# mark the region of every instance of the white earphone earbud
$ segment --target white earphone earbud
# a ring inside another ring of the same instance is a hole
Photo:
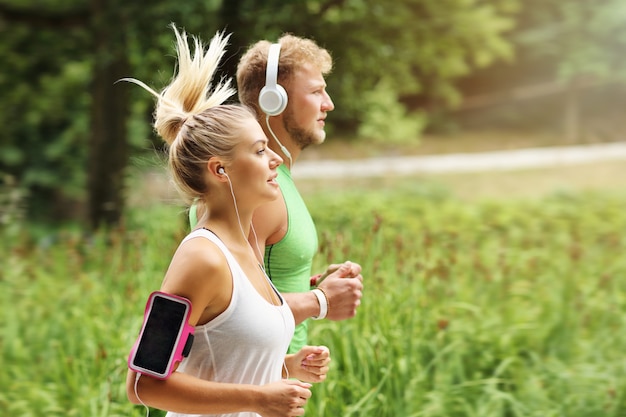
[[[226,174],[225,173],[225,171],[223,167],[219,167],[217,172],[222,175]]]

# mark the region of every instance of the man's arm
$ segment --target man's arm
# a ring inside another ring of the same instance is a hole
[[[296,326],[297,325],[311,317],[317,316],[320,312],[320,306],[317,298],[311,290],[303,293],[282,293],[283,297],[289,306],[294,316]]]
[[[259,253],[256,253],[262,263],[266,245],[276,244],[286,235],[288,228],[288,216],[286,207],[283,198],[278,198],[272,202],[264,205],[256,209],[253,218],[253,225],[254,233],[250,232],[249,241],[253,248],[258,248]],[[281,293],[293,313],[296,325],[301,323],[308,318],[319,315],[320,310],[320,306],[317,298],[312,291],[301,293]]]
[[[286,207],[283,198],[277,198],[276,200],[258,207],[253,214],[252,225],[252,229],[248,238],[249,242],[254,249],[258,251],[257,255],[259,262],[264,263],[263,259],[266,246],[277,243],[286,235],[288,228],[288,217]]]
[[[337,267],[337,265],[330,265],[327,270],[334,270],[334,272],[330,273],[317,288],[323,291],[327,301],[327,313],[326,318],[330,320],[339,321],[354,317],[357,309],[361,302],[363,286],[363,279],[360,265],[349,261],[347,261]],[[317,297],[312,291],[301,293],[288,293],[283,295],[291,309],[297,325],[308,318],[319,316],[321,307]]]
[[[329,274],[317,288],[323,291],[328,302],[328,310],[326,318],[337,321],[354,317],[357,308],[360,304],[363,286],[361,272],[361,265],[348,261],[338,265],[330,265],[327,270]],[[280,241],[286,234],[288,227],[288,219],[286,206],[282,197],[263,205],[256,209],[253,218],[253,230],[250,234],[249,241],[253,248],[258,251],[257,255],[259,262],[263,262],[263,258],[266,246]],[[320,306],[317,296],[311,291],[300,293],[282,293],[294,316],[297,325],[310,317],[317,317],[320,313]]]

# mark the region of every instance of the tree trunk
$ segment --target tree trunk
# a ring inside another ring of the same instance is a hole
[[[239,60],[252,42],[250,32],[251,25],[247,22],[243,21],[241,15],[242,0],[229,0],[222,3],[219,15],[219,24],[224,31],[231,34],[229,41],[228,52],[225,56],[220,68],[223,76],[233,79],[233,87],[236,87],[236,71]]]
[[[128,104],[127,89],[122,85],[113,85],[117,80],[128,75],[130,70],[124,37],[123,25],[120,16],[116,16],[114,2],[103,0],[91,0],[95,55],[92,84],[91,123],[91,134],[88,161],[88,209],[89,223],[92,229],[104,226],[108,227],[117,225],[120,221],[124,210],[124,174],[129,156],[126,123]]]
[[[579,77],[574,77],[569,83],[565,95],[564,124],[564,132],[566,143],[570,144],[577,143],[580,138],[580,81]]]

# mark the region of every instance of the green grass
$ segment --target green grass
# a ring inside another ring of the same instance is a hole
[[[625,250],[623,198],[592,194],[551,196],[537,201],[489,202],[463,204],[436,193],[431,197],[417,186],[402,193],[380,191],[374,201],[359,189],[343,197],[340,203],[324,201],[321,194],[312,199],[325,208],[317,212],[318,224],[327,232],[322,240],[323,258],[336,261],[347,256],[364,264],[366,292],[363,306],[355,319],[344,323],[313,323],[312,341],[328,343],[339,362],[333,370],[341,375],[318,388],[310,407],[314,416],[323,409],[324,415],[423,416],[616,416],[626,414],[623,348],[625,344],[624,294]],[[350,206],[351,213],[342,218],[336,212]]]
[[[333,360],[327,382],[314,386],[314,395],[308,404],[307,415],[393,417],[626,416],[626,290],[626,210],[626,192],[563,191],[532,198],[462,200],[446,186],[426,181],[407,181],[377,188],[369,184],[355,184],[338,192],[311,188],[305,196],[318,226],[321,248],[314,267],[320,271],[326,263],[350,259],[362,265],[366,284],[363,302],[356,317],[346,322],[312,322],[311,343],[329,345]],[[125,359],[139,327],[146,295],[158,287],[174,249],[184,234],[184,216],[178,206],[146,205],[130,212],[125,225],[118,230],[86,237],[78,231],[59,231],[46,236],[20,223],[5,231],[0,248],[4,256],[0,281],[0,347],[4,368],[0,376],[0,416],[143,416],[146,411],[127,402],[124,391]]]
[[[86,237],[75,231],[61,231],[47,237],[30,238],[29,231],[13,229],[10,246],[3,240],[3,253],[7,255],[0,281],[0,301],[3,308],[0,317],[0,348],[5,369],[0,375],[0,416],[129,416],[132,409],[126,399],[123,383],[126,374],[125,357],[140,324],[146,293],[159,286],[169,257],[180,234],[176,229],[174,221],[167,222],[160,219],[172,219],[172,210],[153,209],[143,221],[130,219],[129,228]]]

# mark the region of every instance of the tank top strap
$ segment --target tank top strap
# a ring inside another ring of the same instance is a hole
[[[230,251],[226,246],[216,234],[210,230],[205,228],[199,228],[189,233],[183,240],[181,244],[189,240],[194,238],[201,237],[205,238],[209,240],[217,246],[222,251],[226,258],[230,268],[232,272],[240,270],[238,263]]]
[[[245,273],[230,251],[214,232],[208,229],[200,228],[189,233],[183,240],[181,244],[193,238],[202,237],[207,239],[216,244],[226,257],[228,264],[234,280],[242,283],[247,288],[251,289],[258,294],[246,276]],[[280,291],[268,277],[268,283],[272,289],[277,295],[280,300],[281,306],[285,306],[287,305]]]

